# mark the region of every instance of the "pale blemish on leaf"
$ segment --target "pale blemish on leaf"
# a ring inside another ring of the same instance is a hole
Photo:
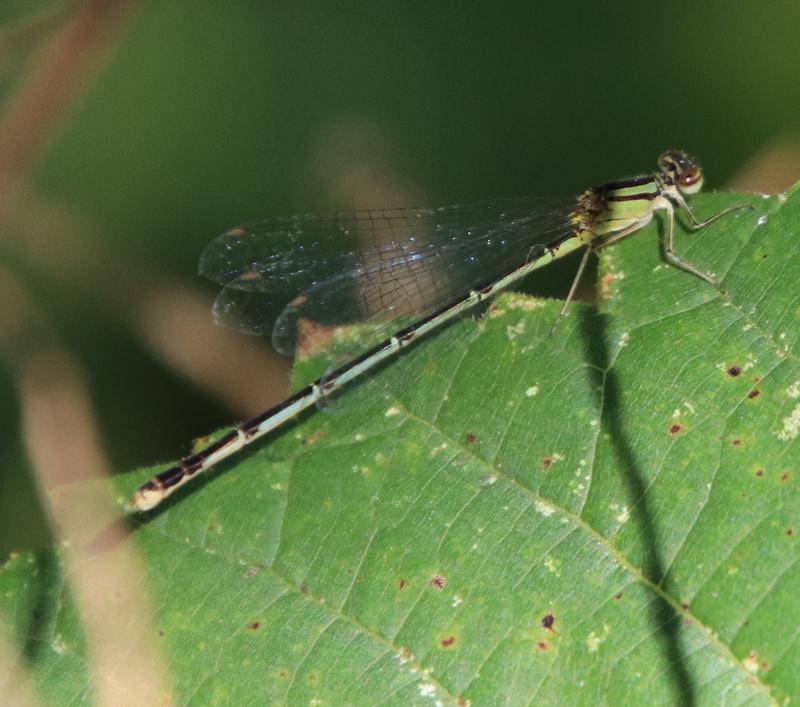
[[[757,653],[755,650],[751,650],[748,654],[742,661],[742,663],[749,672],[754,674],[758,672],[759,668]]]
[[[540,299],[531,298],[531,297],[512,292],[504,297],[504,302],[510,309],[516,309],[528,312],[545,307],[545,301]]]
[[[507,325],[506,330],[506,334],[509,341],[513,341],[524,333],[526,320],[522,318],[517,324],[513,325]]]
[[[585,493],[586,487],[584,483],[579,481],[577,482],[573,480],[569,485],[571,492],[578,497],[582,497]]]
[[[602,633],[599,634],[593,630],[586,639],[586,645],[589,652],[593,653],[598,651],[601,645],[610,633],[610,628],[608,624],[604,624]]]
[[[618,504],[614,503],[610,505],[610,509],[616,514],[615,518],[618,523],[623,524],[627,522],[630,518],[630,511],[627,505],[623,504]]]
[[[431,449],[430,453],[431,459],[437,456],[441,451],[446,450],[448,446],[447,442],[442,442],[441,444]]]
[[[418,686],[419,692],[422,697],[435,697],[436,695],[437,687],[435,683],[431,682],[430,677],[432,672],[432,668],[427,668],[421,672],[421,680]],[[443,703],[437,700],[435,704],[438,705]],[[412,672],[419,672],[415,669],[412,669]]]
[[[775,433],[778,438],[783,441],[789,441],[797,438],[800,433],[800,404],[798,404],[788,416],[783,419],[783,428]]]
[[[549,555],[544,557],[543,564],[547,570],[559,577],[561,576],[560,565],[561,567],[561,561]]]
[[[533,397],[537,395],[539,391],[539,386],[537,385],[533,385],[528,388],[525,392],[526,397]]]
[[[419,692],[422,697],[431,697],[435,696],[436,688],[435,684],[427,682],[421,682],[419,685]]]
[[[400,410],[397,406],[392,406],[386,410],[385,415],[386,418],[392,417],[397,415],[400,414]]]

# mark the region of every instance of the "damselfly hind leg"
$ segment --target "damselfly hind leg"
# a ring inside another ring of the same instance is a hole
[[[550,331],[549,335],[552,336],[555,332],[560,322],[567,314],[568,307],[572,300],[583,273],[589,257],[594,252],[598,251],[603,248],[614,244],[626,238],[639,230],[651,220],[652,215],[647,213],[644,217],[629,225],[623,229],[609,236],[598,237],[587,246],[559,315]]]
[[[573,298],[584,271],[589,258],[593,250],[591,246],[587,246],[584,251],[581,260],[570,288],[559,314],[549,332],[549,336],[552,337],[556,331],[562,319],[566,316],[569,305]]]

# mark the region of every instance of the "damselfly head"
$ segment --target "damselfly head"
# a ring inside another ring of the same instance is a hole
[[[669,182],[675,185],[683,194],[693,194],[699,192],[703,185],[704,175],[701,167],[696,160],[683,151],[671,150],[663,153],[659,158],[659,167]]]

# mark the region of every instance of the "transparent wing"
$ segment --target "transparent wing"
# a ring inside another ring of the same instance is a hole
[[[289,356],[293,353],[301,320],[327,326],[363,321],[388,323],[404,315],[429,313],[473,287],[502,276],[534,255],[536,246],[544,246],[572,229],[569,218],[575,199],[548,200],[528,197],[427,209],[395,209],[337,213],[329,215],[301,215],[267,220],[232,229],[213,240],[201,255],[200,273],[223,286],[213,308],[216,323],[254,334],[272,334],[275,349]]]

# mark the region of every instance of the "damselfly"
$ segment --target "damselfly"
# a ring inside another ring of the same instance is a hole
[[[213,240],[201,256],[200,272],[224,286],[214,306],[215,321],[256,334],[271,333],[274,347],[283,354],[293,352],[299,326],[303,320],[328,324],[359,320],[383,323],[379,341],[340,367],[141,485],[127,503],[132,511],[150,510],[182,485],[264,435],[271,432],[419,339],[539,268],[581,247],[586,247],[556,324],[566,313],[591,253],[620,241],[650,223],[656,210],[665,211],[664,258],[671,264],[717,287],[716,279],[674,252],[674,208],[683,211],[694,231],[747,204],[729,207],[700,222],[684,199],[702,189],[703,171],[697,162],[682,151],[667,151],[660,156],[656,173],[604,184],[561,203],[530,198],[498,200],[469,205],[418,210],[404,209],[342,213],[326,216],[301,215],[265,221],[233,229]],[[386,336],[386,322],[415,310],[418,319]],[[287,303],[280,298],[288,292],[293,298]]]

